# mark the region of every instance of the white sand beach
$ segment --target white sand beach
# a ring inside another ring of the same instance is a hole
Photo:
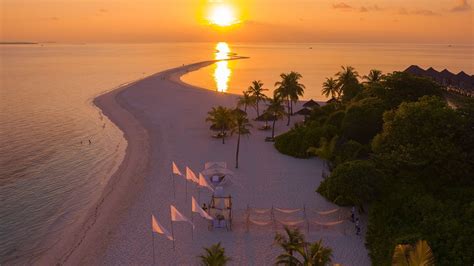
[[[176,161],[182,172],[187,165],[197,173],[204,169],[204,163],[210,161],[225,161],[234,173],[235,182],[224,186],[225,193],[233,197],[233,230],[218,229],[208,230],[208,222],[194,213],[193,218],[196,227],[192,235],[192,226],[186,223],[173,223],[177,250],[173,251],[172,242],[161,235],[155,234],[154,238],[156,265],[196,265],[203,248],[221,242],[228,256],[232,258],[231,265],[271,265],[282,249],[272,244],[275,233],[273,226],[261,227],[252,224],[247,232],[245,213],[247,205],[258,208],[305,208],[307,213],[334,209],[338,206],[327,201],[315,191],[322,178],[323,162],[318,159],[298,159],[281,154],[268,142],[263,141],[272,131],[261,131],[257,129],[262,123],[251,120],[254,126],[249,137],[243,137],[241,141],[239,169],[234,168],[237,136],[230,137],[223,145],[219,139],[211,138],[210,125],[204,121],[208,112],[213,106],[222,105],[235,108],[237,96],[193,87],[180,81],[181,75],[213,63],[212,60],[165,71],[100,96],[94,101],[105,113],[123,131],[128,143],[127,154],[122,165],[112,178],[104,193],[102,200],[73,234],[59,242],[40,262],[58,262],[70,265],[153,265],[151,214],[165,227],[170,229],[170,204],[174,204],[184,215],[191,217],[191,195],[199,196],[194,184],[188,183],[188,198],[185,199],[185,178],[176,177],[176,198],[174,198],[171,170],[171,163]],[[333,262],[345,265],[371,265],[362,237],[355,235],[353,223],[344,222],[344,230],[311,226],[309,232],[302,226],[308,241],[316,241],[322,238],[324,245],[333,248]],[[285,120],[277,122],[276,135],[289,130]],[[209,201],[211,193],[203,188],[200,195],[201,203]],[[248,117],[255,118],[255,112],[251,110]],[[293,116],[294,121],[302,118]],[[362,217],[363,225],[366,219]]]

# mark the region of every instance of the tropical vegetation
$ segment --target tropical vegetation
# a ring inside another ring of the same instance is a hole
[[[268,89],[264,89],[263,86],[264,84],[259,80],[254,80],[256,81],[253,81],[251,87],[250,85],[247,91],[248,95],[254,99],[256,111],[257,113],[257,117],[260,116],[259,107],[259,103],[266,100],[266,97],[264,93],[266,91],[268,91]]]
[[[392,260],[392,266],[434,266],[435,262],[433,254],[431,249],[427,241],[423,240],[419,240],[415,245],[407,244],[400,244],[396,246],[394,252]]]
[[[362,79],[354,68],[348,66],[342,68],[331,81],[327,80],[323,86],[323,93],[334,99],[322,107],[315,107],[304,123],[296,125],[286,133],[276,137],[275,146],[280,152],[297,157],[318,156],[326,161],[329,174],[317,188],[317,192],[339,205],[358,206],[360,211],[368,211],[368,225],[366,237],[366,243],[373,265],[391,265],[395,247],[400,244],[414,244],[421,238],[429,242],[437,265],[470,265],[474,260],[472,249],[474,210],[474,133],[474,100],[467,99],[454,108],[446,103],[440,85],[431,80],[402,72],[384,74],[375,69]]]
[[[303,266],[322,266],[329,265],[331,261],[332,253],[331,249],[323,246],[322,240],[312,243],[306,242],[304,235],[300,232],[298,228],[292,229],[285,227],[285,235],[276,232],[274,243],[283,249],[283,253],[276,258],[276,265]]]
[[[225,253],[225,248],[222,247],[220,242],[216,244],[215,244],[208,248],[204,248],[204,254],[200,255],[199,258],[201,262],[201,265],[206,266],[222,266],[227,265],[228,262],[231,261],[231,258],[226,256]]]
[[[225,144],[225,139],[227,135],[227,131],[231,129],[233,127],[234,121],[233,116],[233,112],[232,110],[222,106],[216,106],[218,107],[213,107],[208,113],[208,117],[206,118],[206,122],[210,122],[211,124],[211,128],[212,130],[216,130],[219,132],[218,137],[222,138],[222,143]]]
[[[252,126],[249,121],[245,112],[241,112],[237,109],[235,110],[234,111],[234,118],[233,116],[234,121],[231,133],[236,134],[237,134],[238,138],[237,140],[236,157],[236,161],[235,168],[238,168],[239,164],[239,160],[240,140],[242,135],[249,135],[250,133],[250,129]]]
[[[284,73],[280,74],[281,80],[275,83],[276,88],[275,93],[278,97],[278,98],[285,99],[287,103],[287,116],[288,118],[287,123],[287,127],[290,123],[290,118],[293,113],[293,103],[297,102],[300,96],[303,96],[304,92],[305,86],[298,81],[303,77],[300,73],[293,71],[289,73]]]

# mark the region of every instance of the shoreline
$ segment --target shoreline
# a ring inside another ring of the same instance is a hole
[[[77,221],[60,233],[60,238],[54,243],[50,249],[41,254],[39,258],[33,261],[34,264],[83,264],[85,259],[98,262],[107,246],[108,240],[108,232],[111,232],[134,199],[141,190],[146,173],[149,171],[150,147],[149,134],[137,118],[129,111],[132,107],[120,98],[121,94],[135,84],[151,78],[161,76],[165,77],[169,75],[169,79],[189,88],[199,88],[182,82],[180,77],[185,74],[213,64],[219,60],[209,60],[164,70],[132,82],[127,83],[96,96],[93,100],[93,104],[101,110],[122,132],[127,145],[124,157],[117,169],[111,176],[107,184],[104,188],[97,203],[93,204],[80,221]],[[119,209],[119,213],[114,213],[114,209]],[[89,248],[87,243],[95,243]],[[244,59],[242,58],[229,59],[229,60]]]
[[[112,175],[99,200],[80,220],[61,234],[62,238],[34,264],[102,265],[133,264],[151,264],[151,250],[147,247],[150,235],[149,224],[150,212],[156,214],[159,220],[165,219],[171,202],[181,209],[188,208],[173,197],[173,190],[170,190],[169,163],[176,160],[181,168],[183,162],[194,169],[199,169],[205,160],[223,160],[229,162],[229,168],[233,170],[234,147],[210,139],[208,126],[203,121],[208,110],[217,104],[233,107],[238,94],[222,93],[185,83],[181,79],[182,75],[212,64],[219,60],[209,60],[165,70],[107,92],[95,98],[94,103],[123,133],[127,143],[125,156],[117,171]],[[323,165],[320,159],[299,160],[279,153],[270,145],[262,140],[269,132],[255,131],[251,138],[243,142],[241,149],[244,154],[261,153],[259,160],[255,161],[250,157],[240,156],[242,167],[235,171],[241,183],[228,189],[235,195],[236,229],[224,235],[210,233],[202,220],[195,221],[198,226],[194,243],[185,238],[188,231],[178,226],[175,231],[178,244],[176,253],[169,253],[167,240],[154,237],[161,248],[157,253],[161,264],[192,264],[201,248],[221,240],[238,264],[260,264],[273,260],[275,249],[268,248],[273,238],[274,231],[254,231],[255,235],[245,233],[242,217],[245,206],[250,203],[262,207],[274,205],[285,207],[300,207],[308,202],[307,207],[325,210],[335,207],[313,191],[319,182]],[[308,239],[323,238],[338,247],[336,255],[339,262],[357,261],[359,265],[368,265],[368,256],[361,239],[329,231],[308,232]],[[286,121],[278,121],[276,135],[287,131]],[[184,185],[181,180],[176,180],[178,190],[175,195],[184,195]],[[287,180],[288,174],[292,177],[292,183]],[[180,254],[179,258],[173,258],[173,254]],[[292,124],[298,119],[294,116]],[[191,144],[194,148],[188,151]],[[263,252],[264,256],[256,255]],[[228,142],[234,141],[229,137]]]

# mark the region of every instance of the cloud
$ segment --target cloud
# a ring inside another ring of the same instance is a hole
[[[376,11],[382,11],[383,9],[384,8],[380,8],[378,5],[374,5],[372,6],[362,6],[359,8],[359,12],[363,12]]]
[[[468,2],[467,0],[459,0],[457,5],[450,9],[451,12],[462,12],[471,10],[471,6]]]
[[[402,8],[401,8],[398,10],[398,14],[401,15],[412,15],[429,16],[439,16],[439,14],[430,10],[426,9],[406,10],[408,9]]]
[[[338,2],[340,3],[336,3],[331,6],[335,9],[349,10],[354,8],[353,7],[343,2]]]
[[[102,8],[98,10],[100,11],[98,12],[102,13],[106,13],[109,11],[106,9]]]

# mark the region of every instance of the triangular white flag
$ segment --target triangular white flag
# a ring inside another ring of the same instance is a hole
[[[157,222],[156,218],[152,215],[152,232],[153,232],[165,235],[169,240],[173,240],[173,238],[169,231],[165,229],[162,225]]]
[[[173,174],[182,176],[183,175],[175,163],[176,162],[172,162],[172,170]]]
[[[201,217],[202,217],[209,220],[213,220],[213,218],[206,212],[201,208],[199,204],[193,196],[192,197],[192,212],[199,213]]]
[[[191,221],[177,210],[175,206],[171,205],[170,204],[171,214],[171,220],[175,222],[179,222],[181,221],[190,223],[193,227],[193,230],[195,226],[194,225]]]
[[[198,183],[199,183],[199,181],[194,172],[188,167],[186,167],[186,179],[193,182]]]
[[[214,192],[214,188],[212,187],[201,173],[199,173],[199,186],[203,187],[207,187],[209,189],[213,192]]]

